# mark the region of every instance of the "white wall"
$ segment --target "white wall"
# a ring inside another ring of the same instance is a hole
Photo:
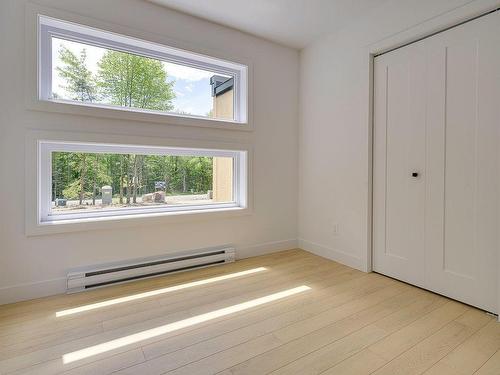
[[[341,32],[321,39],[301,52],[300,57],[296,51],[217,25],[138,0],[36,0],[37,4],[66,11],[135,30],[158,34],[183,43],[250,59],[253,64],[254,118],[255,132],[242,132],[60,114],[28,110],[25,101],[25,0],[5,0],[0,3],[1,78],[0,91],[0,190],[2,214],[0,218],[0,303],[45,295],[63,291],[65,274],[69,268],[228,243],[234,244],[243,256],[293,247],[298,234],[302,248],[365,270],[369,268],[370,218],[370,133],[369,119],[370,77],[369,53],[425,34],[476,14],[497,4],[499,0],[391,0],[359,19]],[[139,137],[205,139],[214,142],[244,143],[253,147],[253,214],[229,219],[181,221],[103,230],[28,237],[25,233],[24,201],[25,179],[25,139],[34,130],[101,134],[102,138]],[[300,81],[300,129],[297,109],[299,102],[298,77]]]
[[[256,255],[262,252],[293,247],[296,243],[297,223],[297,204],[298,120],[297,116],[299,61],[298,52],[242,33],[191,17],[140,0],[38,0],[37,4],[70,12],[136,30],[159,34],[183,43],[250,59],[253,67],[253,119],[255,131],[248,132],[178,126],[156,123],[119,120],[27,110],[24,79],[25,35],[25,0],[3,0],[0,5],[1,50],[0,119],[1,123],[0,176],[1,213],[0,218],[0,303],[40,296],[64,291],[65,276],[68,269],[85,265],[162,254],[181,250],[233,243],[242,256]],[[116,229],[109,229],[29,237],[25,235],[24,199],[25,183],[25,139],[33,130],[99,133],[104,141],[111,135],[116,139],[124,136],[208,139],[213,142],[245,143],[253,147],[253,214],[224,219],[209,220],[201,218],[191,221],[174,222],[168,221]]]
[[[476,1],[458,0],[390,0],[370,13],[358,19],[340,33],[325,37],[301,51],[299,150],[299,247],[364,270],[370,270],[370,220],[371,212],[370,193],[371,154],[370,145],[370,53],[380,51],[415,39],[481,13],[498,5],[499,1],[480,0]]]

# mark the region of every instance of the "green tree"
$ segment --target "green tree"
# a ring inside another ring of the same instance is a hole
[[[54,152],[52,158],[52,174],[53,196],[53,201],[57,198],[63,198],[64,196],[63,190],[67,188],[70,183],[74,178],[73,172],[70,164],[72,157],[70,153],[62,152]]]
[[[167,73],[161,61],[128,53],[108,50],[104,55],[98,65],[99,69],[98,76],[98,84],[103,96],[112,104],[123,106],[156,110],[169,111],[173,109],[172,100],[176,97],[173,88],[174,82],[167,82]]]
[[[89,195],[86,191],[86,176],[89,172],[91,167],[88,162],[87,154],[83,153],[57,153],[55,157],[57,163],[65,158],[68,169],[70,172],[65,186],[61,187],[64,197],[70,199],[78,199],[80,204],[82,204],[84,199],[89,197]],[[56,171],[55,170],[52,174],[62,174]]]
[[[88,180],[93,182],[89,185],[89,189],[91,189],[92,200],[92,204],[95,205],[96,198],[100,193],[100,188],[105,185],[109,185],[112,184],[113,180],[112,176],[108,173],[108,162],[107,158],[110,157],[106,154],[99,154],[88,154],[87,161],[87,172]]]
[[[148,178],[148,189],[154,192],[154,183],[157,182],[163,181],[165,185],[165,192],[171,191],[172,187],[172,179],[175,179],[174,172],[174,162],[173,157],[161,155],[151,155],[146,157],[145,164],[146,169]]]
[[[87,51],[82,48],[79,57],[66,47],[62,47],[59,51],[60,65],[55,68],[66,84],[63,88],[72,95],[72,99],[87,102],[102,101],[122,106],[167,111],[173,110],[172,100],[176,97],[173,90],[174,82],[167,82],[168,75],[161,61],[136,55],[108,50],[98,64],[99,71],[95,76],[87,67]],[[78,200],[82,204],[83,200],[91,196],[94,205],[100,184],[111,183],[114,191],[118,191],[121,204],[126,193],[126,203],[135,202],[143,186],[143,180],[149,177],[143,173],[148,170],[144,165],[143,157],[138,155],[121,155],[117,157],[104,157],[100,159],[96,156],[90,160],[83,154],[74,154],[78,156],[66,158],[62,155],[54,159],[54,181],[53,192],[54,198],[61,195]],[[63,173],[65,168],[71,168],[73,175],[69,176]],[[92,190],[89,195],[85,189]],[[119,173],[111,173],[112,169]],[[167,179],[165,173],[162,178]]]
[[[86,63],[87,57],[86,50],[82,49],[78,58],[70,49],[63,46],[59,51],[59,57],[62,63],[62,66],[57,66],[56,69],[61,77],[65,80],[67,86],[62,86],[67,92],[73,95],[72,99],[80,101],[91,102],[97,100],[97,83],[91,71],[87,68]]]
[[[199,193],[206,193],[207,190],[211,189],[213,172],[213,159],[208,157],[190,157],[187,161],[187,170],[189,181],[189,186],[194,192]]]

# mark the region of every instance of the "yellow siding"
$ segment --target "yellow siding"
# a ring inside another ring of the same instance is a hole
[[[233,162],[232,158],[214,157],[213,160],[213,202],[228,202],[233,201]],[[213,114],[214,118],[225,119],[233,119],[233,90],[230,90],[222,94],[214,97],[213,104]]]
[[[213,202],[229,202],[233,200],[233,159],[225,157],[213,157]]]
[[[230,90],[222,94],[215,96],[213,99],[213,117],[219,119],[224,119],[233,120],[233,90]]]

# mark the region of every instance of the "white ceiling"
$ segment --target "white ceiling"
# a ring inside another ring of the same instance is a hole
[[[324,34],[335,32],[347,26],[349,22],[361,14],[369,11],[386,0],[149,0],[149,1],[195,16],[249,33],[295,48],[302,48]]]

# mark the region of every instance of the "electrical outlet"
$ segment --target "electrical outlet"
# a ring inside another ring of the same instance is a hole
[[[332,232],[334,235],[338,235],[339,233],[339,224],[337,223],[332,223]]]

